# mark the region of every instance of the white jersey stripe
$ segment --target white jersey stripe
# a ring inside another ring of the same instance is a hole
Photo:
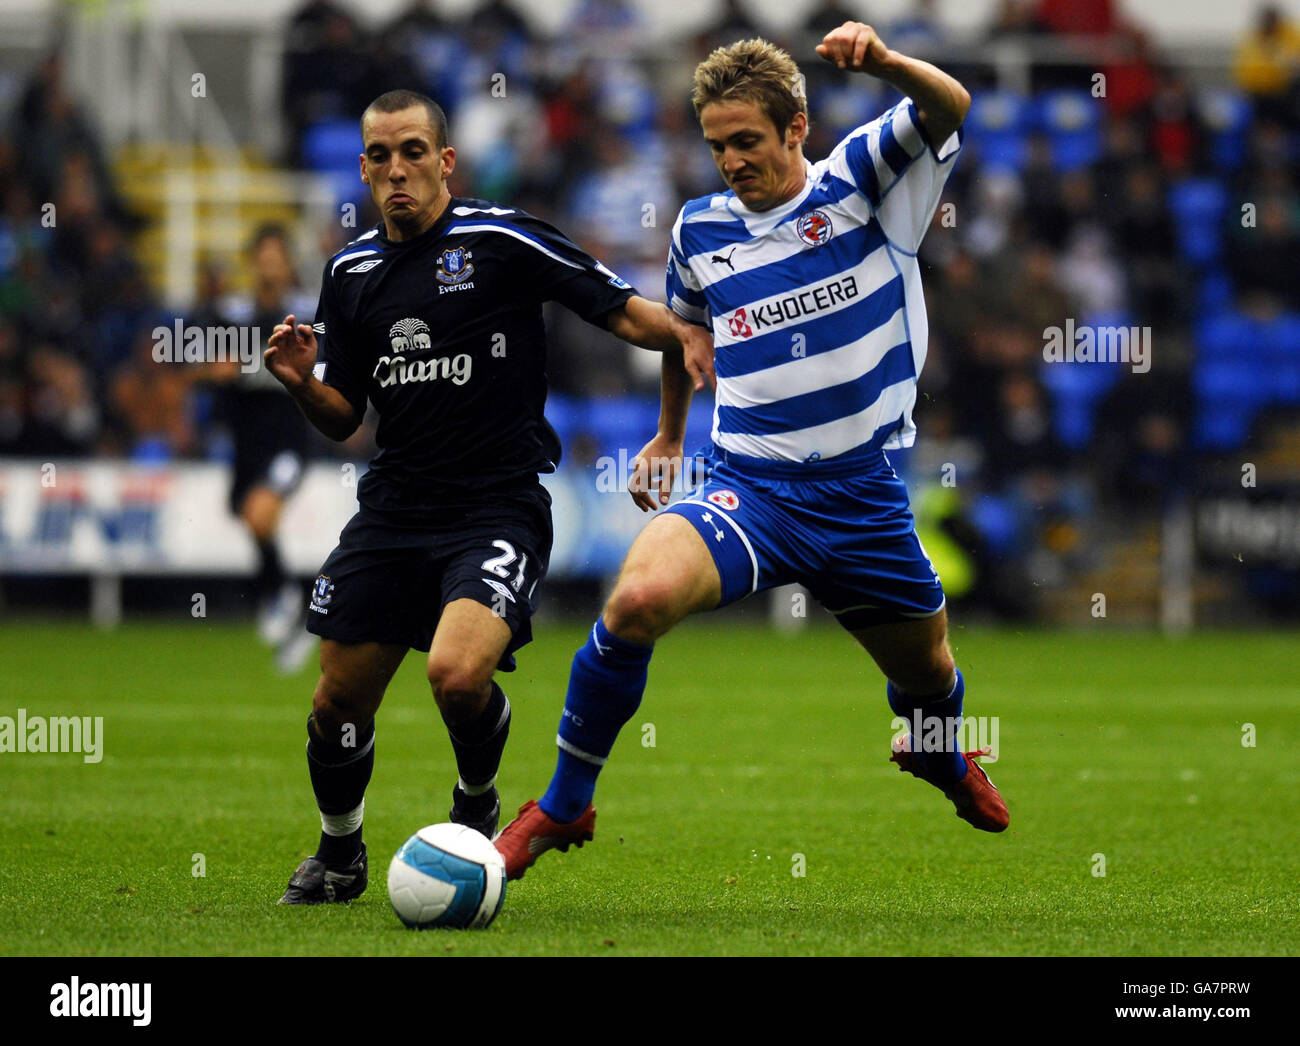
[[[795,359],[777,366],[729,378],[719,384],[716,402],[718,406],[751,407],[831,387],[845,381],[845,375],[863,374],[875,367],[889,350],[908,341],[904,309],[900,308],[888,321],[857,340],[841,347],[809,358]]]

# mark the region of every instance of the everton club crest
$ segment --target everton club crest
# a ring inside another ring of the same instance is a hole
[[[448,285],[459,285],[469,278],[474,272],[474,266],[470,260],[471,254],[465,247],[453,249],[445,249],[442,253],[441,258],[437,265],[436,278],[439,282]]]

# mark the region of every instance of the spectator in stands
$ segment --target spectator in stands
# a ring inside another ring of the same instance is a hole
[[[1300,257],[1300,236],[1297,231],[1295,198],[1276,193],[1257,202],[1255,227],[1241,226],[1239,221],[1233,223],[1234,234],[1229,245],[1227,261],[1242,308],[1258,315],[1271,316],[1279,311],[1300,309],[1300,284],[1296,272],[1297,261]]]
[[[1189,83],[1182,72],[1167,66],[1157,72],[1157,89],[1151,101],[1151,142],[1159,161],[1169,175],[1174,177],[1191,174],[1204,167],[1208,133]]]
[[[722,0],[722,9],[717,18],[698,32],[695,37],[695,53],[701,59],[717,47],[731,44],[738,40],[765,36],[766,32],[763,26],[750,14],[742,0]]]
[[[65,86],[61,54],[53,52],[44,60],[25,88],[17,109],[13,129],[14,140],[22,143],[23,157],[22,170],[36,201],[49,202],[63,189],[70,159],[77,156],[76,176],[86,182],[77,191],[93,198],[102,211],[120,222],[134,226],[135,219],[118,196],[97,135]]]
[[[863,4],[855,3],[851,7],[840,0],[820,0],[820,3],[811,10],[801,25],[801,30],[812,44],[820,43],[823,37],[832,30],[837,28],[847,21],[855,20],[874,25],[872,18]],[[890,46],[897,46],[891,38]]]
[[[560,39],[572,44],[577,43],[583,54],[608,58],[621,58],[644,51],[650,39],[638,7],[630,0],[580,0],[574,6],[559,35]]]
[[[937,12],[936,0],[912,0],[911,9],[891,22],[885,35],[889,47],[907,54],[916,54],[926,57],[938,56],[946,44],[947,36]],[[859,16],[854,16],[857,20],[866,21]]]
[[[332,118],[350,118],[382,90],[389,77],[411,77],[408,69],[377,69],[375,56],[367,47],[357,22],[343,9],[328,0],[311,0],[291,18],[286,35],[282,103],[291,141],[289,163],[298,165],[305,130],[314,122]]]
[[[114,417],[113,441],[118,451],[135,460],[167,460],[194,453],[199,448],[192,408],[190,368],[174,364],[158,364],[153,358],[154,343],[148,331],[141,331],[133,346],[131,356],[112,375],[109,385],[109,401]]]
[[[378,36],[386,51],[399,56],[401,63],[411,71],[421,91],[441,100],[448,110],[454,109],[460,95],[458,76],[461,70],[460,58],[465,49],[464,39],[456,23],[439,15],[430,0],[412,0],[409,6],[399,13],[393,21],[379,31]]]
[[[1253,98],[1258,117],[1276,121],[1293,129],[1300,129],[1300,26],[1284,18],[1279,8],[1270,4],[1259,8],[1255,25],[1238,46],[1232,70],[1236,83]]]
[[[1167,206],[1167,186],[1157,165],[1151,162],[1138,162],[1120,175],[1121,192],[1110,195],[1103,216],[1131,293],[1133,312],[1155,327],[1165,329],[1178,320],[1180,294],[1188,279],[1179,262],[1174,225]]]
[[[49,345],[39,345],[32,351],[28,366],[29,391],[28,420],[24,435],[27,452],[69,455],[87,455],[94,451],[99,431],[99,411],[91,391],[91,380],[87,369],[73,357]]]

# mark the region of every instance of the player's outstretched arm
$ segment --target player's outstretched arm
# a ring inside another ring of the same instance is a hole
[[[633,462],[633,472],[627,487],[635,503],[644,511],[652,511],[669,501],[674,479],[682,468],[684,439],[688,411],[693,389],[702,387],[702,382],[688,374],[682,354],[670,350],[663,353],[661,373],[661,407],[657,433],[639,452]]]
[[[628,342],[663,352],[661,376],[661,408],[658,433],[637,456],[628,488],[636,504],[647,512],[656,509],[656,490],[659,504],[667,504],[674,477],[681,468],[683,443],[688,410],[693,391],[702,390],[706,380],[715,385],[712,337],[702,328],[687,322],[663,304],[633,295],[621,308],[611,311],[605,320],[610,332]]]
[[[360,424],[361,418],[342,393],[318,380],[312,373],[318,350],[317,341],[310,325],[296,323],[293,314],[277,325],[268,340],[269,347],[264,354],[264,362],[274,377],[281,382],[294,398],[310,422],[327,437],[339,441],[348,439]]]
[[[970,96],[960,82],[930,63],[909,57],[887,47],[873,28],[863,23],[850,21],[831,31],[816,48],[818,55],[842,69],[864,72],[885,81],[915,101],[921,123],[933,146],[937,148],[960,127],[970,107]]]
[[[707,331],[684,320],[665,305],[634,295],[621,307],[610,312],[606,317],[606,327],[618,337],[630,343],[655,351],[682,352],[685,368],[697,392],[703,390],[705,379],[715,385],[712,338]]]

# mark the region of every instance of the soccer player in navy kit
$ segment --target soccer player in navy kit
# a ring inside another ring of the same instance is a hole
[[[307,904],[348,901],[366,888],[367,865],[362,833],[363,798],[374,764],[374,717],[389,681],[409,648],[428,651],[427,675],[450,738],[458,769],[450,819],[492,836],[500,813],[495,781],[510,722],[510,705],[493,673],[514,668],[513,653],[531,639],[530,621],[551,548],[550,500],[537,476],[557,467],[560,443],[544,417],[547,357],[541,303],[552,299],[631,343],[664,352],[665,383],[684,383],[682,342],[709,340],[662,305],[649,301],[543,221],[504,205],[450,197],[446,182],[456,163],[442,111],[431,99],[405,90],[378,97],[362,116],[361,175],[384,219],[337,254],[326,265],[315,325],[299,324],[292,315],[274,330],[264,359],[313,424],[330,438],[345,439],[356,429],[369,399],[379,415],[376,455],[358,488],[359,511],[344,529],[313,587],[307,627],[321,637],[321,672],[308,722],[308,766],[322,824],[318,851],[297,868],[280,903]]]
[[[789,55],[764,40],[747,40],[715,51],[695,69],[693,102],[707,143],[729,191],[687,202],[674,226],[666,286],[673,311],[713,333],[717,395],[707,477],[696,491],[652,520],[632,545],[611,597],[574,661],[557,739],[558,765],[546,794],[526,804],[495,841],[511,879],[521,877],[541,853],[594,838],[594,785],[619,731],[640,705],[654,642],[690,613],[710,610],[772,586],[801,581],[875,661],[887,679],[887,701],[896,716],[944,727],[938,746],[902,736],[890,756],[899,767],[942,790],[962,818],[983,831],[1000,832],[1009,824],[1006,805],[976,760],[956,745],[965,687],[948,645],[944,592],[915,532],[905,487],[889,463],[885,450],[913,443],[911,412],[926,351],[927,318],[916,255],[961,142],[960,128],[971,100],[960,82],[933,66],[890,50],[869,25],[849,21],[826,35],[817,53],[840,67],[877,76],[909,97],[848,135],[825,160],[812,165],[802,153],[809,120],[800,73]],[[680,418],[689,403],[690,387],[663,385],[661,432],[639,455],[645,481],[654,479],[654,462],[681,461]],[[658,468],[659,502],[666,505],[673,469]],[[658,508],[648,488],[634,493],[643,508]]]

